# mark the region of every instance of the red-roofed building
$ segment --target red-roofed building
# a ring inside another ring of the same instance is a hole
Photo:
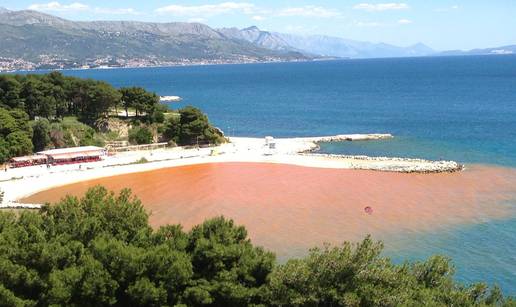
[[[38,154],[46,156],[49,164],[56,165],[78,163],[91,162],[100,161],[101,159],[106,153],[104,149],[100,147],[92,146],[81,146],[83,147],[78,147],[55,149],[43,151],[38,152]]]

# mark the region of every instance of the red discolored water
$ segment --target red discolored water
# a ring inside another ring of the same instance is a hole
[[[359,240],[369,233],[379,239],[388,239],[390,235],[406,232],[429,231],[455,225],[509,217],[514,214],[514,206],[506,204],[516,198],[516,170],[484,166],[473,166],[464,172],[437,174],[407,174],[352,170],[312,168],[286,165],[258,163],[215,163],[172,168],[105,178],[65,186],[36,194],[21,201],[34,203],[43,202],[55,202],[67,194],[82,195],[86,189],[95,185],[103,185],[112,190],[119,190],[128,186],[139,197],[151,214],[150,221],[153,226],[180,223],[188,229],[208,218],[221,215],[234,219],[237,223],[245,225],[254,243],[273,250],[281,257],[303,254],[309,248],[324,242],[337,243],[348,240]]]

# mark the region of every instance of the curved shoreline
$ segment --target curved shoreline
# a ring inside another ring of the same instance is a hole
[[[294,138],[274,139],[276,149],[268,149],[263,138],[249,138],[231,137],[230,143],[210,148],[196,148],[192,149],[176,148],[147,151],[136,151],[120,153],[112,157],[107,157],[103,161],[84,164],[82,168],[77,165],[54,166],[50,170],[43,166],[35,166],[11,170],[0,173],[0,190],[5,192],[4,199],[0,208],[38,208],[39,204],[19,204],[18,200],[42,191],[77,182],[132,173],[151,171],[166,168],[198,164],[233,162],[251,162],[284,164],[308,167],[345,169],[369,170],[408,173],[426,173],[453,172],[462,170],[463,166],[453,161],[433,161],[418,159],[333,155],[309,153],[318,147],[317,142],[340,141],[360,141],[392,138],[391,134],[353,134],[322,137]],[[148,162],[139,164],[135,162],[144,157]]]

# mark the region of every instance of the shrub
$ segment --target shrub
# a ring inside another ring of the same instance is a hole
[[[129,141],[133,144],[148,144],[152,143],[153,137],[152,133],[149,128],[145,127],[134,127],[136,128],[132,128],[129,132]]]

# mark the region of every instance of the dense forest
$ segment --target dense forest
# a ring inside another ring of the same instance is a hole
[[[222,217],[210,219],[186,232],[180,225],[167,225],[153,230],[148,223],[148,216],[138,199],[125,190],[116,195],[101,187],[96,187],[89,190],[83,198],[67,197],[60,202],[37,211],[24,211],[19,214],[0,212],[0,306],[516,306],[514,299],[503,296],[498,287],[490,288],[481,283],[467,286],[455,282],[453,278],[454,269],[447,258],[434,256],[422,262],[395,264],[381,255],[383,245],[368,237],[358,244],[345,243],[337,247],[314,248],[305,258],[290,260],[283,264],[277,263],[273,253],[252,245],[245,229]]]
[[[136,144],[150,143],[155,141],[170,142],[180,145],[189,145],[197,143],[219,143],[225,141],[219,130],[211,126],[205,114],[192,106],[173,111],[160,102],[159,96],[138,87],[116,89],[107,83],[90,79],[82,79],[65,76],[58,72],[52,72],[44,75],[0,75],[0,164],[11,157],[28,154],[47,148],[56,148],[86,145],[94,145],[103,146],[106,142],[118,140],[128,140]]]

